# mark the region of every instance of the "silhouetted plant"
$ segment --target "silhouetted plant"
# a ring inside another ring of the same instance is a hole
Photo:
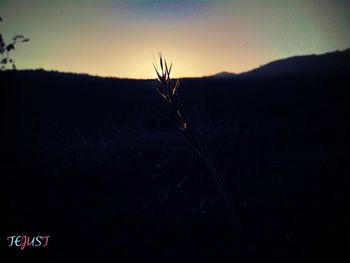
[[[15,63],[14,59],[10,57],[10,52],[14,50],[15,50],[15,46],[16,44],[26,42],[30,40],[22,35],[16,35],[12,37],[12,41],[8,42],[5,42],[5,41],[2,34],[0,34],[0,69],[3,70],[7,69],[9,67],[13,68],[11,69],[16,69]],[[0,16],[0,22],[3,22],[3,20]]]
[[[160,59],[159,63],[160,65],[160,71],[154,62],[153,64],[154,68],[156,72],[158,79],[161,85],[156,88],[161,97],[163,98],[170,107],[173,115],[176,121],[175,125],[177,126],[193,148],[198,154],[205,163],[207,167],[222,195],[233,217],[237,226],[240,227],[241,224],[235,209],[233,202],[230,198],[221,177],[217,172],[214,166],[211,158],[205,146],[201,142],[190,124],[180,100],[178,96],[178,90],[180,85],[180,81],[178,78],[174,83],[170,76],[172,68],[172,63],[169,68],[166,60],[162,58],[161,54],[159,55]]]

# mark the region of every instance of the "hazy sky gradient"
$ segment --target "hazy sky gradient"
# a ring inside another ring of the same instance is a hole
[[[239,73],[259,66],[273,60],[296,55],[326,52],[336,50],[342,50],[350,47],[350,1],[330,0],[261,0],[187,1],[175,0],[171,1],[149,0],[116,1],[108,0],[62,0],[58,1],[28,0],[0,0],[0,15],[5,20],[0,25],[6,39],[18,33],[30,38],[30,42],[18,45],[14,54],[18,68],[25,69],[34,68],[87,73],[95,75],[137,78],[154,78],[152,63],[152,52],[156,57],[159,50],[169,60],[174,62],[174,74],[178,77],[211,75],[224,70]]]

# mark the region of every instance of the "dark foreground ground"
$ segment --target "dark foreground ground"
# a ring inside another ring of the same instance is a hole
[[[1,263],[8,256],[15,262],[23,262],[31,256],[37,258],[39,262],[67,262],[71,259],[98,262],[142,262],[148,259],[161,259],[165,262],[191,261],[198,262],[316,262],[321,259],[337,263],[339,258],[349,258],[350,223],[349,212],[349,91],[349,78],[340,73],[320,76],[278,77],[249,77],[233,79],[183,79],[180,95],[200,138],[210,151],[217,170],[223,178],[233,200],[243,225],[240,230],[235,225],[215,184],[201,161],[179,132],[169,124],[167,110],[154,89],[155,81],[139,81],[104,79],[39,71],[35,72],[1,72],[1,165],[0,188],[1,200],[0,251]],[[51,235],[47,248],[9,248],[5,237],[14,235]]]

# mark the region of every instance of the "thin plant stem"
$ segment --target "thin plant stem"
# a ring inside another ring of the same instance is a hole
[[[184,109],[178,96],[178,89],[181,82],[177,79],[174,86],[170,76],[171,71],[172,67],[172,63],[169,68],[166,60],[162,58],[160,53],[160,62],[159,60],[160,69],[158,69],[155,63],[153,65],[157,75],[158,79],[162,86],[156,88],[158,92],[161,96],[169,105],[174,116],[176,121],[175,125],[179,128],[191,145],[206,165],[218,188],[223,197],[225,202],[236,225],[240,230],[241,224],[232,199],[231,199],[220,175],[217,173],[210,155],[199,139],[189,122]]]

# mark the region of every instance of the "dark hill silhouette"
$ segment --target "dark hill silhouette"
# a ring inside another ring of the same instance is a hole
[[[255,69],[245,72],[237,74],[231,72],[223,71],[213,75],[202,77],[202,79],[226,79],[238,77],[293,77],[300,76],[304,77],[311,76],[318,76],[336,74],[343,73],[341,74],[346,74],[350,73],[350,48],[343,51],[336,51],[318,55],[304,55],[291,57],[270,62]],[[107,77],[93,76],[83,73],[74,73],[55,71],[48,71],[41,69],[34,70],[19,70],[16,72],[27,76],[31,74],[35,74],[39,76],[43,76],[46,74],[60,76],[72,77],[76,76],[83,77],[88,77],[98,79],[117,79],[122,80],[121,78],[113,77]],[[190,78],[184,78],[194,80],[199,78],[194,77]],[[129,81],[134,79],[124,79]],[[136,81],[142,81],[141,79]]]
[[[273,76],[271,77],[282,76],[302,76],[319,75],[337,73],[342,72],[346,73],[350,73],[350,67],[349,63],[350,59],[350,49],[343,51],[337,51],[324,54],[320,55],[313,55],[297,56],[279,60],[271,62],[256,69],[243,73],[239,74],[239,76],[250,77],[262,76],[266,77]]]
[[[349,64],[350,58],[350,49],[342,51],[336,51],[318,55],[304,55],[291,57],[270,62],[255,69],[245,72],[237,74],[225,71],[209,76],[202,77],[204,78],[218,79],[223,78],[246,77],[274,77],[301,76],[305,77],[305,76],[329,74],[337,73],[341,72],[346,73],[350,73],[350,68]]]
[[[179,90],[183,105],[201,140],[207,147],[219,172],[237,204],[238,213],[244,223],[243,233],[237,233],[219,192],[200,160],[166,116],[168,109],[155,90],[156,80],[130,80],[45,71],[0,71],[0,181],[2,206],[1,235],[5,238],[0,245],[0,253],[21,253],[26,257],[35,254],[44,262],[61,261],[78,255],[81,261],[131,262],[141,258],[162,258],[164,262],[176,262],[190,257],[193,261],[246,262],[282,262],[339,261],[348,255],[349,212],[349,142],[350,95],[347,71],[338,66],[349,58],[348,51],[314,57],[292,58],[266,67],[265,74],[248,74],[244,77],[183,79]],[[6,236],[26,234],[49,234],[53,240],[47,249],[7,250]],[[307,71],[306,65],[313,65],[306,77],[294,74],[283,74],[275,64],[289,65],[287,72],[293,72],[297,65],[303,65],[303,72]],[[322,74],[315,72],[314,60],[319,61]]]
[[[236,77],[237,75],[237,74],[225,71],[221,71],[223,72],[220,72],[216,74],[209,76],[203,78],[207,78],[218,79],[221,78],[229,78]]]

